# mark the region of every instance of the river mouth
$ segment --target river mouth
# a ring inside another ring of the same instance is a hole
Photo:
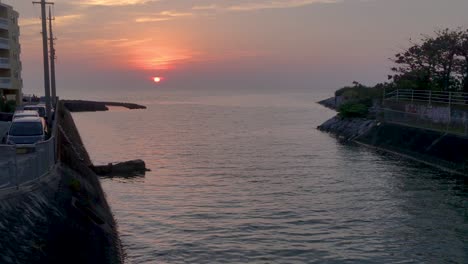
[[[347,262],[382,263],[408,261],[445,263],[466,261],[468,225],[466,217],[468,190],[466,183],[444,172],[398,156],[385,154],[354,144],[343,143],[315,129],[335,112],[303,101],[316,102],[318,96],[312,92],[298,96],[294,94],[269,95],[267,103],[259,97],[256,105],[241,96],[224,98],[229,104],[216,104],[192,94],[164,95],[161,105],[156,97],[152,102],[146,97],[147,110],[99,113],[78,113],[74,116],[85,144],[94,162],[104,164],[117,160],[144,159],[152,170],[144,178],[118,179],[102,179],[101,181],[119,225],[119,231],[130,263],[152,262],[261,262],[340,263]],[[172,101],[189,103],[167,103]]]

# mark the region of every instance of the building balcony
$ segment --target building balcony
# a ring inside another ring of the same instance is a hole
[[[0,56],[0,69],[10,69],[11,67],[10,63],[10,59],[8,58],[1,58]]]
[[[4,18],[0,18],[0,29],[10,30],[9,29],[9,23],[8,19]]]
[[[0,49],[10,49],[10,44],[9,44],[10,42],[8,38],[0,38]]]
[[[11,89],[12,87],[12,82],[10,77],[0,77],[0,89]]]

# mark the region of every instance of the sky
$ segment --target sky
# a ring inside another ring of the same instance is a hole
[[[57,57],[57,90],[89,94],[95,91],[135,91],[139,89],[184,89],[292,91],[301,90],[334,90],[355,81],[370,85],[384,81],[390,72],[391,62],[389,58],[409,45],[409,41],[442,28],[468,27],[468,0],[192,0],[56,0],[53,7]],[[1,0],[12,6],[20,13],[20,20],[24,89],[25,93],[41,93],[43,89],[40,8],[25,0]],[[162,82],[155,84],[152,79],[155,75],[162,77]]]

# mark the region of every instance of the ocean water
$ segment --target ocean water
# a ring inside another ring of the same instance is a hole
[[[468,184],[466,180],[397,156],[374,151],[354,144],[344,143],[329,135],[316,130],[317,126],[335,113],[314,103],[327,95],[322,93],[307,93],[235,94],[162,91],[157,91],[138,96],[128,97],[115,95],[102,99],[134,101],[148,106],[147,110],[127,110],[113,107],[110,112],[88,113],[77,113],[73,115],[86,146],[95,164],[142,158],[151,170],[144,177],[103,179],[102,184],[118,223],[127,263],[468,263]]]

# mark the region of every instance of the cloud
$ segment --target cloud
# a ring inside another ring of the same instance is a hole
[[[340,2],[340,0],[290,0],[282,1],[276,0],[278,1],[266,1],[254,2],[242,4],[234,5],[227,7],[228,10],[235,11],[252,11],[266,9],[271,9],[290,8],[299,7],[313,4],[322,3],[333,3]]]
[[[151,42],[153,40],[150,38],[132,40],[125,38],[121,38],[119,39],[96,39],[88,40],[84,41],[85,44],[90,45],[96,47],[102,48],[117,47],[129,47],[138,46],[145,43]]]
[[[76,4],[83,5],[89,5],[108,6],[119,6],[136,5],[145,4],[151,2],[155,2],[159,0],[84,0],[86,1],[81,1]]]
[[[55,18],[55,24],[58,25],[63,25],[68,24],[77,20],[83,17],[81,14],[69,14],[71,15],[57,16]],[[27,27],[31,26],[40,25],[42,21],[38,18],[28,18],[26,19],[20,19],[19,23],[20,27]]]
[[[210,4],[193,6],[191,10],[210,11],[208,10],[225,11],[253,11],[267,9],[275,9],[292,8],[315,4],[324,3],[335,3],[344,1],[342,0],[257,0],[253,1],[237,4],[239,3],[222,5],[222,6],[215,4]],[[238,2],[237,0],[233,2]]]
[[[19,26],[21,27],[25,27],[41,24],[41,20],[37,18],[29,18],[27,19],[20,19],[19,22]]]
[[[205,5],[195,6],[191,8],[194,10],[215,10],[220,8],[216,5],[212,4],[210,5]]]
[[[165,11],[163,11],[159,13],[153,16],[151,16],[141,17],[134,20],[138,23],[153,22],[155,22],[166,21],[181,17],[188,17],[193,16],[193,13],[185,12]]]
[[[136,39],[120,38],[110,39],[102,38],[90,40],[84,42],[88,49],[93,51],[96,56],[107,57],[106,59],[99,59],[99,61],[107,61],[107,63],[112,62],[113,67],[118,67],[132,65],[133,68],[148,70],[158,69],[163,70],[171,69],[182,63],[190,61],[196,56],[196,53],[188,49],[179,48],[174,45],[156,45],[156,40],[149,38]],[[127,63],[122,63],[122,59],[126,59]]]
[[[80,14],[70,14],[72,15],[56,16],[55,19],[55,23],[60,24],[60,25],[70,23],[82,18],[84,16]]]
[[[155,22],[159,22],[171,20],[173,19],[169,17],[142,17],[140,18],[135,19],[135,22],[140,23]]]
[[[191,16],[194,14],[190,13],[176,12],[172,11],[162,11],[164,12],[160,12],[160,15],[172,17],[176,17]]]

